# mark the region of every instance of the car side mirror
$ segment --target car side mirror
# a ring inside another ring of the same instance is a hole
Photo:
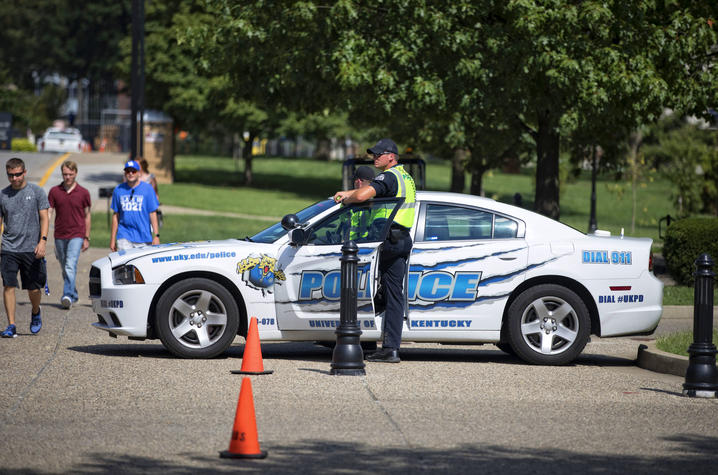
[[[288,214],[283,217],[281,221],[281,225],[285,230],[289,231],[296,228],[300,225],[300,221],[298,217],[294,214]]]
[[[300,228],[291,229],[288,234],[290,243],[292,246],[298,246],[305,243],[307,238],[307,233],[305,229]]]

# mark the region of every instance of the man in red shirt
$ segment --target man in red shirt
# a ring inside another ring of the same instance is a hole
[[[55,212],[55,226],[54,230],[55,246],[55,254],[62,267],[64,284],[61,303],[64,308],[70,308],[79,298],[75,283],[78,262],[81,251],[85,251],[89,246],[90,240],[91,218],[91,199],[88,190],[82,187],[75,181],[77,176],[77,164],[72,161],[65,161],[61,166],[63,182],[50,190],[48,197],[51,215]]]

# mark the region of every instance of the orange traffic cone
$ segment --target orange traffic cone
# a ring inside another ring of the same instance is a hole
[[[257,430],[253,400],[251,381],[249,378],[243,378],[239,396],[229,449],[220,453],[220,458],[266,458],[267,452],[261,450],[258,440]]]
[[[250,323],[244,349],[241,370],[230,370],[234,374],[246,374],[253,375],[272,374],[273,370],[264,371],[262,357],[256,317],[252,317]]]

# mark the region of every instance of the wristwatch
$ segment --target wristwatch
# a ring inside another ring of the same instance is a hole
[[[43,236],[40,238],[44,241],[47,241],[47,236]]]
[[[154,236],[159,238],[160,236],[160,234],[154,234],[156,235]]]
[[[89,236],[85,236],[84,239],[88,240],[89,243],[90,241],[90,237]]]

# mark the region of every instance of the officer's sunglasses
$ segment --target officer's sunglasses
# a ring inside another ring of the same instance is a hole
[[[7,172],[8,179],[9,178],[16,178],[21,176],[26,172],[24,171],[20,172],[14,173]]]
[[[374,153],[371,154],[374,159],[378,158],[386,154],[391,153],[386,151],[378,154]]]

